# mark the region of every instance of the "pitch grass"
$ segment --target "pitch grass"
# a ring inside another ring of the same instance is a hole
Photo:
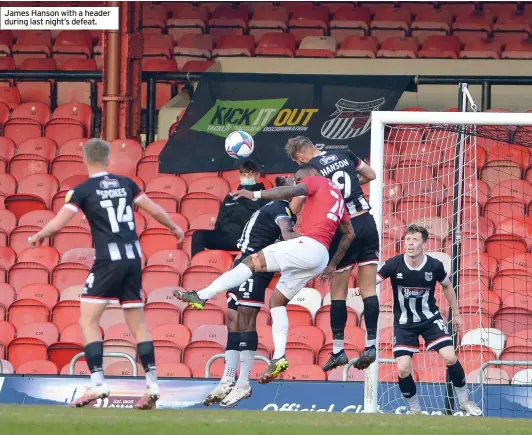
[[[460,417],[344,414],[338,413],[311,413],[209,410],[159,411],[146,412],[129,409],[75,409],[59,407],[31,406],[0,406],[0,434],[5,435],[93,435],[98,433],[117,435],[177,435],[181,434],[194,435],[368,435],[418,435],[437,434],[470,435],[531,434],[531,424],[529,419],[507,419]]]

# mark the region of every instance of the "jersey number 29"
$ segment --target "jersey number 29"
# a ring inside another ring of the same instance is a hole
[[[100,201],[101,207],[106,209],[108,214],[112,232],[117,234],[120,230],[119,223],[126,223],[127,221],[130,230],[135,230],[134,218],[131,206],[126,205],[126,198],[119,198],[118,206],[115,211],[112,200],[106,200]]]
[[[332,220],[336,222],[340,221],[344,213],[345,201],[344,203],[343,198],[339,197],[337,193],[333,190],[329,190],[331,195],[335,200],[335,202],[333,206],[329,211],[327,214],[327,217]]]

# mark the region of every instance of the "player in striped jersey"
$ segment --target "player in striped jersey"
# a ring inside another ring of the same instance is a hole
[[[424,248],[429,235],[428,230],[422,226],[413,224],[407,226],[404,239],[405,253],[388,259],[378,270],[378,283],[390,277],[394,296],[394,357],[398,366],[399,386],[402,393],[409,405],[411,413],[420,414],[421,410],[412,373],[412,356],[419,351],[419,335],[423,337],[428,350],[435,350],[445,361],[449,375],[459,400],[460,408],[471,415],[481,415],[481,410],[473,401],[469,400],[464,370],[455,353],[452,339],[435,300],[436,281],[442,285],[444,294],[453,312],[453,319],[456,331],[463,330],[463,322],[453,287],[441,261],[424,254]]]
[[[251,277],[238,287],[228,291],[228,307],[227,320],[228,334],[225,355],[225,367],[223,375],[219,383],[202,403],[207,406],[219,403],[222,408],[229,408],[234,406],[251,394],[251,387],[249,381],[254,362],[254,358],[258,345],[258,336],[256,326],[256,319],[259,311],[264,304],[266,290],[273,277],[273,272],[255,272]],[[254,213],[245,226],[238,244],[242,255],[234,262],[234,267],[238,266],[243,260],[280,240],[288,240],[300,235],[292,230],[296,220],[290,209],[288,201],[284,200],[275,200],[267,203]],[[276,187],[293,184],[293,180],[283,177],[276,177]],[[237,380],[236,371],[240,361],[240,370]]]
[[[120,303],[124,311],[125,319],[138,344],[137,351],[146,373],[147,391],[135,405],[136,409],[152,409],[159,397],[153,343],[144,321],[141,281],[141,249],[135,229],[133,210],[135,204],[145,210],[168,229],[181,241],[185,237],[182,229],[174,223],[162,208],[149,199],[130,178],[107,173],[111,145],[102,140],[96,138],[88,141],[83,148],[89,179],[68,192],[65,199],[65,204],[54,218],[44,228],[29,239],[30,246],[40,245],[44,239],[58,233],[79,212],[83,212],[89,222],[96,250],[96,257],[80,297],[81,307],[80,323],[85,343],[84,351],[91,374],[91,385],[82,396],[72,402],[71,406],[82,407],[99,398],[106,398],[110,392],[103,377],[103,344],[99,326],[99,320],[108,302]]]

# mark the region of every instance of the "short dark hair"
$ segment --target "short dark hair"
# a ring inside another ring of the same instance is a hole
[[[428,240],[429,236],[429,232],[426,227],[423,226],[418,224],[408,224],[405,230],[405,236],[409,234],[417,233],[421,233],[422,241],[425,242]]]
[[[251,172],[260,173],[261,171],[259,165],[252,160],[246,160],[240,164],[239,169],[240,170],[245,170],[249,172]]]
[[[277,176],[275,179],[275,185],[276,187],[285,186],[287,185],[287,177],[285,176]]]
[[[294,158],[295,154],[306,148],[314,148],[315,146],[309,138],[305,136],[297,136],[288,140],[285,146],[285,150],[289,158]]]

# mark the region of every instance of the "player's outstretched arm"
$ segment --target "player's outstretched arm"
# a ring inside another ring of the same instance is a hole
[[[269,200],[280,200],[284,199],[287,200],[299,196],[304,196],[308,195],[308,189],[305,183],[301,183],[293,186],[282,186],[264,190],[258,191],[239,190],[235,192],[230,193],[234,199],[244,198],[253,199],[257,199],[261,198]]]
[[[359,180],[360,185],[363,185],[368,183],[376,178],[376,174],[374,170],[367,164],[363,162],[362,163],[358,169],[357,167],[357,173]]]
[[[340,261],[344,258],[345,254],[349,248],[355,237],[355,234],[350,220],[345,221],[341,221],[338,228],[342,232],[342,236],[339,243],[336,251],[329,263],[327,267],[324,271],[321,276],[322,281],[331,279]]]
[[[453,314],[453,320],[456,332],[462,331],[463,327],[463,320],[460,313],[457,300],[455,291],[454,290],[451,281],[446,277],[444,281],[441,283],[443,290],[445,296],[448,302]]]
[[[299,237],[302,235],[298,232],[294,231],[293,226],[293,222],[291,218],[290,217],[286,217],[279,220],[279,226],[281,230],[282,237],[284,241]]]
[[[159,205],[154,202],[144,193],[136,202],[137,205],[145,210],[156,220],[160,223],[165,226],[177,237],[180,243],[184,238],[184,232],[179,226],[174,223],[164,209]]]
[[[63,206],[60,210],[56,216],[52,220],[47,223],[43,229],[34,235],[29,238],[29,243],[31,247],[40,245],[45,238],[50,237],[58,233],[74,216],[76,212],[70,208]]]

